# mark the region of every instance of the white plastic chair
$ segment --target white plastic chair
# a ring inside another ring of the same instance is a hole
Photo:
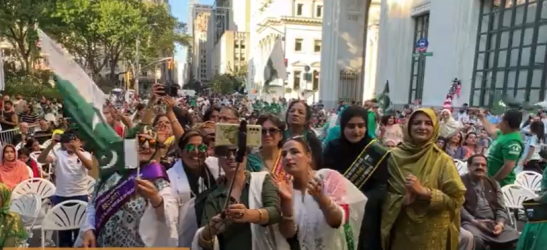
[[[462,161],[457,159],[454,159],[455,164],[458,172],[460,176],[461,176],[468,173],[468,167],[467,162]]]
[[[47,140],[43,142],[45,143],[42,143],[41,147],[44,148],[46,148],[50,145],[52,140],[50,139]]]
[[[46,238],[45,231],[55,231],[72,230],[79,229],[81,225],[85,219],[87,204],[87,202],[74,200],[68,200],[60,203],[56,205],[47,212],[42,223],[41,232],[41,246],[45,248],[45,240]]]
[[[27,167],[29,174],[29,179],[33,178],[34,173],[31,167],[27,165]]]
[[[543,177],[541,174],[531,171],[523,171],[519,173],[518,172],[516,179],[515,184],[519,185],[532,191],[536,193],[540,192],[541,190],[541,182]]]
[[[21,196],[16,199],[11,201],[10,210],[11,211],[20,215],[23,221],[29,235],[28,239],[32,238],[32,233],[36,223],[39,219],[42,206],[42,202],[39,195],[34,193],[30,193],[23,196]]]
[[[51,182],[45,179],[39,178],[31,178],[20,183],[13,189],[12,194],[12,200],[13,200],[19,197],[30,193],[34,193],[38,195],[42,199],[49,198],[55,194],[56,189],[55,185]]]
[[[22,142],[18,143],[15,147],[15,149],[17,152],[20,148],[21,150],[22,144]]]
[[[505,205],[511,221],[512,225],[516,225],[516,219],[511,211],[517,209],[523,209],[522,203],[526,200],[531,199],[538,197],[534,192],[528,189],[517,184],[512,184],[504,186],[501,190],[503,194]]]
[[[35,161],[40,171],[41,174],[43,170],[43,164],[42,164],[37,160],[41,152],[31,152],[29,157]],[[52,175],[53,167],[50,166],[49,170],[47,174],[48,174],[47,179],[49,179]],[[45,176],[44,178],[46,178]]]

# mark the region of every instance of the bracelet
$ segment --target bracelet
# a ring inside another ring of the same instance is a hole
[[[261,209],[256,209],[256,210],[259,214],[259,220],[258,218],[259,223],[262,222],[263,216],[263,211],[259,210]]]
[[[210,240],[206,240],[203,236],[203,232],[201,233],[200,234],[199,240],[208,245],[212,245],[214,243],[215,239],[213,236]]]
[[[294,219],[294,215],[286,216],[287,215],[282,215],[282,220],[289,221],[293,221]]]
[[[157,206],[152,205],[153,208],[156,209],[160,207],[164,204],[164,202],[163,197],[161,201]]]

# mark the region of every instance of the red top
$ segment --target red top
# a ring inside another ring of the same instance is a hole
[[[35,160],[31,159],[30,160],[30,166],[29,166],[32,170],[33,174],[33,178],[41,178],[41,174],[37,164]]]
[[[124,130],[123,126],[119,125],[115,126],[114,125],[114,129],[119,136],[122,137],[124,136]]]

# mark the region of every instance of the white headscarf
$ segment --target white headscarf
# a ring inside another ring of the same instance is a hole
[[[443,109],[440,114],[440,127],[439,136],[446,137],[444,138],[449,138],[451,137],[459,131],[462,126],[462,124],[454,119],[450,110],[446,109]],[[448,120],[444,120],[444,115],[443,115],[446,111],[449,115],[449,116]]]

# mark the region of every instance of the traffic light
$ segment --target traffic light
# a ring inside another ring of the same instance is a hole
[[[174,68],[175,63],[174,62],[172,59],[169,59],[168,64],[168,68],[169,70],[173,70]]]

